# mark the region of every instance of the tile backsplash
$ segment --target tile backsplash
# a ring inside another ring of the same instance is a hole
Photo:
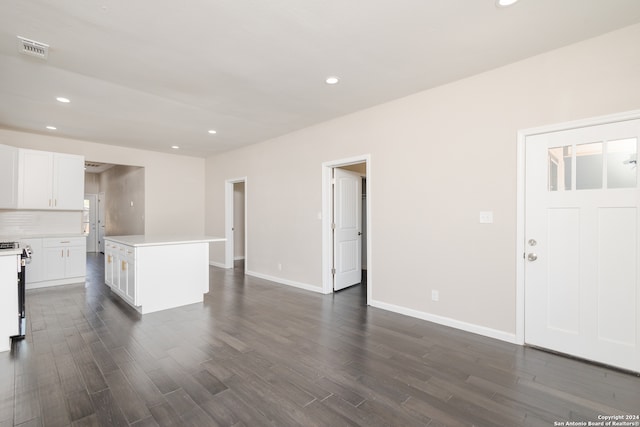
[[[32,210],[0,210],[0,236],[11,236],[16,237],[67,234],[78,234],[82,232],[82,211],[54,211]]]

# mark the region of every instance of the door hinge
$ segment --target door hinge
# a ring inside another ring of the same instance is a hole
[[[333,268],[331,270],[332,275],[336,276],[335,275],[336,273],[336,269],[334,268]]]
[[[332,230],[335,230],[336,226],[335,222],[334,224],[333,222],[331,225]]]

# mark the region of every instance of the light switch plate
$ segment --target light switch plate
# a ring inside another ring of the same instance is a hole
[[[482,224],[489,224],[493,223],[493,212],[491,211],[480,211],[479,216],[479,222]]]

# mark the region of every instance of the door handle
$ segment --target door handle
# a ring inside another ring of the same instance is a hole
[[[357,233],[359,237],[362,233],[360,232],[359,232]]]
[[[528,261],[532,262],[537,260],[538,257],[537,254],[533,253],[529,253],[527,257]]]

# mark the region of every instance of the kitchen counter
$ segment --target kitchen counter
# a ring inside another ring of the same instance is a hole
[[[209,244],[213,242],[223,242],[225,238],[202,236],[173,236],[132,235],[128,236],[105,236],[105,282],[113,292],[141,313],[145,314],[195,303],[201,303],[209,289]]]
[[[0,249],[0,256],[8,256],[19,255],[22,253],[22,249]]]
[[[135,247],[169,245],[184,244],[218,242],[225,241],[225,238],[205,236],[171,236],[149,235],[131,235],[127,236],[106,236],[104,240],[109,240],[113,242]]]

